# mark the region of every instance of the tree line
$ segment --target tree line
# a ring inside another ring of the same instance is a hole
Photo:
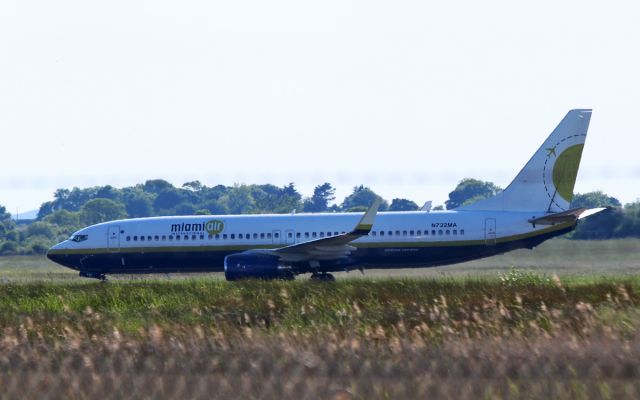
[[[312,196],[303,197],[292,183],[281,187],[269,184],[257,185],[207,186],[198,181],[186,182],[179,188],[162,179],[154,179],[130,187],[116,188],[109,185],[86,188],[60,189],[55,191],[53,200],[42,204],[36,220],[26,224],[17,225],[5,208],[0,205],[0,255],[29,254],[44,254],[51,245],[64,239],[82,227],[115,219],[173,215],[211,215],[308,212],[353,212],[364,211],[379,195],[364,185],[355,186],[352,192],[340,203],[335,202],[335,188],[328,182],[315,187]],[[622,206],[618,200],[601,192],[593,192],[575,195],[572,207],[610,207],[612,208],[581,223],[571,237],[575,239],[600,239],[636,236],[640,238],[640,203],[636,202]],[[494,195],[503,189],[492,183],[473,179],[463,179],[449,195],[449,199],[444,204],[448,210]],[[411,211],[420,208],[415,202],[401,198],[394,198],[390,203],[382,198],[381,211]],[[444,209],[442,205],[433,209]]]

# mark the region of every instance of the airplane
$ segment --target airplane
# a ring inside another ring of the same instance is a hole
[[[580,220],[605,209],[570,208],[574,186],[591,116],[591,109],[571,109],[505,190],[492,197],[446,211],[432,211],[429,201],[420,211],[402,212],[378,212],[380,200],[375,201],[365,213],[303,213],[260,215],[177,216],[117,220],[98,224],[81,229],[48,251],[47,256],[52,261],[78,271],[80,276],[105,280],[109,274],[129,274],[224,271],[226,279],[232,281],[246,278],[267,279],[294,279],[296,275],[310,273],[313,280],[330,281],[335,279],[331,272],[368,269],[430,267],[457,263],[491,256],[522,248],[531,249],[549,239],[572,231]]]

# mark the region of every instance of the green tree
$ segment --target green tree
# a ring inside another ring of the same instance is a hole
[[[164,190],[158,194],[154,201],[153,206],[157,214],[162,215],[166,215],[173,214],[177,205],[185,201],[186,199],[183,192],[177,189],[173,188],[169,188]]]
[[[15,228],[15,222],[11,219],[11,214],[7,212],[6,208],[4,206],[0,206],[0,240],[6,238],[7,233]]]
[[[615,234],[618,237],[640,237],[640,201],[631,203],[625,205],[623,211],[624,217],[622,222],[617,228]]]
[[[58,210],[64,209],[70,211],[79,211],[82,206],[88,201],[95,198],[98,198],[98,192],[101,191],[108,196],[114,196],[114,189],[110,187],[93,187],[82,189],[75,187],[71,190],[65,189],[59,189],[54,192],[54,200],[43,204],[39,209],[38,218],[41,219],[50,214]]]
[[[0,222],[4,222],[10,220],[11,218],[11,214],[7,212],[6,208],[5,207],[0,205]]]
[[[445,201],[446,209],[453,209],[483,199],[491,197],[499,193],[502,189],[491,182],[484,181],[468,178],[461,180],[454,190],[449,193],[449,200]]]
[[[377,197],[383,200],[382,201],[379,210],[384,212],[388,207],[388,203],[373,191],[369,188],[361,185],[359,186],[355,186],[352,193],[345,198],[341,206],[343,211],[351,212],[367,210]]]
[[[61,227],[76,227],[80,224],[79,217],[79,213],[75,212],[71,212],[66,210],[60,210],[48,215],[44,219],[44,221]]]
[[[297,191],[293,183],[282,187],[281,188],[271,184],[259,185],[250,185],[251,196],[255,204],[255,212],[260,213],[290,213],[292,210],[301,208],[301,196]]]
[[[182,185],[183,190],[184,189],[189,190],[196,192],[197,192],[201,191],[204,187],[200,181],[198,180],[194,181],[187,182]]]
[[[321,185],[315,186],[313,195],[309,198],[305,199],[303,205],[303,211],[308,212],[323,212],[328,211],[329,207],[329,203],[335,200],[335,190],[330,183],[326,182]]]
[[[204,202],[200,206],[202,210],[207,210],[209,214],[214,215],[222,215],[229,214],[229,210],[226,207],[226,202],[212,199]]]
[[[232,214],[242,214],[255,213],[256,208],[255,206],[255,202],[252,196],[252,189],[247,185],[235,185],[230,188],[221,201],[225,208]]]
[[[389,207],[389,211],[414,211],[419,209],[418,205],[414,202],[410,200],[406,199],[396,198],[394,199],[393,199],[391,204]]]
[[[174,186],[166,180],[158,179],[153,180],[147,180],[142,186],[142,188],[145,192],[157,194],[170,189],[174,189]]]
[[[585,207],[583,208],[613,207],[602,212],[580,221],[571,237],[574,239],[605,239],[626,236],[622,233],[627,230],[629,224],[624,225],[627,217],[619,202],[616,198],[609,196],[601,191],[595,191],[582,194],[578,194],[574,195],[571,205],[572,208]]]
[[[112,200],[106,199],[94,199],[89,201],[81,207],[80,214],[81,222],[86,225],[91,225],[103,222],[126,218],[127,214],[123,205]]]
[[[120,203],[122,194],[120,190],[113,187],[109,185],[101,187],[97,188],[94,198],[104,198],[116,201]]]
[[[595,191],[582,194],[577,193],[574,196],[571,203],[571,208],[579,208],[583,207],[586,208],[609,207],[621,207],[620,201],[614,197],[609,196],[601,191]]]
[[[154,216],[153,203],[154,195],[144,191],[138,187],[134,188],[126,188],[122,190],[123,194],[122,196],[126,211],[129,217],[134,218],[140,218]]]
[[[47,222],[40,221],[36,221],[28,225],[26,232],[26,237],[40,236],[47,239],[53,240],[56,236],[55,227]]]
[[[3,242],[0,246],[0,255],[14,255],[18,253],[18,246],[16,242],[12,241],[5,241],[7,242]]]
[[[194,215],[196,211],[196,209],[193,203],[189,202],[183,202],[179,204],[174,208],[174,214],[183,216],[186,215]]]

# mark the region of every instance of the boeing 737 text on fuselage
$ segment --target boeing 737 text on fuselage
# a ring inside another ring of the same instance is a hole
[[[274,278],[291,279],[299,274],[310,273],[313,279],[332,280],[331,272],[367,268],[401,268],[437,266],[486,257],[521,248],[532,248],[550,238],[567,233],[574,229],[579,220],[604,209],[569,208],[592,110],[576,109],[569,112],[506,189],[492,197],[450,211],[378,212],[379,200],[364,213],[327,213],[276,215],[233,215],[143,218],[112,221],[83,228],[50,249],[47,255],[53,261],[79,271],[81,276],[103,279],[109,274],[125,274],[224,271],[227,279],[255,278],[270,279]]]

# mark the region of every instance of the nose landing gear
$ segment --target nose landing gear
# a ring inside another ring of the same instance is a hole
[[[97,279],[103,282],[107,282],[107,278],[104,273],[94,272],[84,271],[80,271],[79,276],[82,277]]]
[[[310,278],[312,281],[325,282],[331,282],[335,281],[335,277],[330,273],[322,272],[313,272]]]

